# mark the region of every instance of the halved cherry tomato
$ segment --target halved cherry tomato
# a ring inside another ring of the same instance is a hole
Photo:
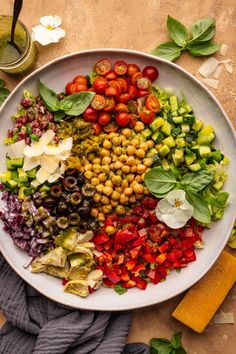
[[[135,124],[136,126],[137,120],[137,119],[135,115],[133,114],[128,115],[130,116],[129,126],[131,129],[134,128]]]
[[[105,76],[107,80],[113,80],[117,78],[117,74],[113,71],[111,71],[107,74],[105,75],[107,76]]]
[[[95,135],[99,135],[102,129],[101,125],[98,123],[94,123],[93,125],[94,133]]]
[[[119,128],[118,127],[116,123],[115,122],[111,122],[111,123],[104,127],[103,130],[108,134],[113,132],[117,132]]]
[[[118,97],[118,101],[121,103],[125,103],[125,104],[129,102],[130,101],[130,97],[129,93],[123,93]]]
[[[123,78],[117,78],[118,83],[120,84],[121,92],[121,93],[125,93],[128,89],[128,85],[127,81]]]
[[[88,107],[83,114],[83,117],[85,121],[90,122],[92,123],[97,121],[98,117],[98,112],[91,107]]]
[[[92,108],[96,110],[102,110],[105,106],[105,97],[101,95],[98,95],[96,94],[93,99],[91,103]]]
[[[131,78],[132,84],[135,85],[136,85],[138,79],[142,77],[142,76],[141,72],[137,72],[133,74]]]
[[[102,111],[99,113],[98,122],[101,126],[105,126],[109,124],[111,121],[111,113],[103,111]]]
[[[114,71],[115,71],[117,75],[122,75],[126,74],[128,66],[126,62],[122,60],[118,61],[114,64]]]
[[[115,119],[118,126],[123,127],[127,126],[129,124],[130,120],[130,115],[128,113],[124,112],[120,112],[116,114]]]
[[[141,120],[144,124],[148,124],[152,123],[152,122],[154,119],[154,112],[150,110],[148,110],[144,108],[143,110],[139,112],[139,116]]]
[[[73,79],[74,84],[75,83],[84,84],[87,86],[87,80],[84,76],[80,75],[79,75],[77,76]]]
[[[128,64],[127,72],[127,76],[131,76],[136,73],[141,71],[138,65],[134,64]]]
[[[145,78],[146,77],[152,81],[152,82],[158,78],[159,74],[158,69],[156,67],[152,66],[147,66],[143,69],[142,74]]]
[[[122,103],[118,103],[118,105],[117,103],[114,109],[116,112],[127,112],[128,114],[128,108],[126,104]]]
[[[131,85],[130,85],[128,89],[128,92],[130,96],[131,101],[132,100],[136,98],[137,98],[138,92],[137,88],[135,86]]]
[[[146,100],[145,105],[147,109],[153,111],[155,113],[160,111],[160,102],[157,97],[151,94],[151,95],[148,96]]]
[[[105,104],[104,111],[112,111],[114,109],[115,105],[115,99],[111,96],[109,97],[105,97]]]
[[[109,86],[115,87],[118,88],[119,92],[120,95],[122,89],[121,84],[117,81],[119,80],[110,80],[109,82]]]
[[[150,93],[150,91],[146,89],[144,90],[139,90],[137,94],[139,98],[142,97],[148,96]]]
[[[101,75],[105,75],[109,73],[111,71],[112,67],[112,62],[111,64],[110,60],[106,59],[102,59],[98,61],[95,65],[95,70],[97,74]]]
[[[120,89],[116,86],[109,86],[105,91],[105,95],[108,96],[118,97],[120,94]]]
[[[102,76],[97,76],[93,83],[93,85],[94,91],[99,94],[104,94],[107,87],[108,87],[108,83],[107,79]]]
[[[137,112],[138,105],[136,101],[132,100],[130,101],[129,101],[127,106],[128,108],[129,113],[137,114],[138,110]]]
[[[77,92],[75,90],[76,84],[74,82],[70,82],[66,85],[65,90],[67,95],[71,95]]]
[[[147,89],[150,87],[151,83],[151,82],[148,78],[144,77],[142,77],[138,79],[136,83],[138,89],[142,90]]]

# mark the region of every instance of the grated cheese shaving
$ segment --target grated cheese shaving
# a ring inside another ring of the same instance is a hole
[[[220,313],[216,315],[215,315],[213,319],[215,324],[233,324],[235,323],[234,318],[234,314],[232,312],[226,313],[222,312]]]
[[[221,64],[226,64],[232,62],[232,59],[226,59],[219,62]]]
[[[219,80],[206,78],[204,79],[201,80],[201,81],[208,86],[213,88],[216,89],[218,88]]]
[[[214,73],[214,72],[218,66],[220,62],[216,59],[214,57],[210,57],[202,64],[198,70],[200,74],[206,78],[210,76],[210,75]]]
[[[219,79],[220,75],[222,71],[222,65],[219,65],[216,69],[213,76],[215,79]]]
[[[233,69],[232,65],[231,65],[227,63],[225,65],[226,70],[230,73],[232,74],[233,70]]]
[[[229,46],[225,44],[222,44],[220,50],[220,54],[223,56],[225,56],[228,50]]]

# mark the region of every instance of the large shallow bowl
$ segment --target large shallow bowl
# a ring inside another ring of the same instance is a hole
[[[120,296],[110,289],[103,288],[84,299],[72,294],[64,293],[60,280],[45,274],[33,274],[22,266],[27,260],[26,253],[15,247],[9,235],[1,230],[0,243],[0,248],[4,256],[13,269],[28,283],[40,292],[51,299],[63,304],[76,308],[96,310],[121,310],[138,308],[162,302],[182,292],[194,284],[206,273],[216,260],[226,243],[235,219],[236,203],[236,186],[234,174],[236,170],[236,140],[232,126],[220,104],[212,94],[198,81],[186,71],[174,64],[141,52],[121,49],[99,49],[75,53],[56,59],[34,72],[26,78],[15,88],[2,107],[0,113],[0,171],[5,170],[5,150],[3,142],[7,129],[11,127],[11,117],[17,110],[24,88],[37,94],[37,82],[39,78],[51,88],[58,92],[63,91],[65,83],[69,82],[74,76],[91,72],[93,65],[99,59],[107,56],[112,62],[122,59],[129,63],[135,63],[143,67],[147,65],[156,65],[159,69],[160,75],[157,82],[161,87],[173,89],[179,97],[184,93],[187,101],[193,106],[196,116],[205,122],[213,125],[217,136],[215,143],[231,161],[228,170],[229,176],[224,188],[230,193],[230,203],[222,220],[215,223],[212,228],[204,232],[205,248],[197,253],[197,260],[179,273],[173,272],[168,276],[166,281],[156,285],[149,285],[146,291],[131,289],[125,295]],[[4,206],[1,200],[0,207]]]

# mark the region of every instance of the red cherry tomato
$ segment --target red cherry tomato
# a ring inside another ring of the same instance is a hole
[[[137,119],[134,114],[130,114],[129,116],[130,116],[129,126],[131,129],[134,128],[135,124],[136,126],[137,120]]]
[[[98,123],[93,123],[94,134],[97,135],[99,135],[102,129],[101,125]]]
[[[87,85],[86,85],[82,83],[74,83],[75,85],[75,92],[77,93],[83,91],[87,91],[88,89]]]
[[[125,112],[120,112],[116,114],[115,119],[118,126],[123,127],[127,126],[129,124],[130,120],[130,115]]]
[[[83,117],[85,121],[90,122],[92,123],[97,121],[98,117],[98,112],[91,107],[88,107],[83,114]]]
[[[142,77],[142,76],[141,72],[137,72],[133,74],[131,78],[132,83],[135,87],[136,86],[137,80]]]
[[[116,86],[111,86],[107,88],[105,92],[106,97],[107,96],[111,96],[118,97],[120,95],[120,91],[118,87]]]
[[[128,92],[130,96],[130,100],[131,98],[132,100],[136,98],[138,94],[138,91],[136,87],[132,85],[130,85],[128,89]]]
[[[101,95],[98,95],[96,94],[93,99],[91,103],[92,108],[96,110],[102,110],[105,106],[105,97]]]
[[[139,112],[139,116],[141,120],[144,124],[148,124],[152,123],[152,120],[153,122],[155,116],[153,111],[149,110],[148,110],[144,108],[143,110]]]
[[[122,60],[118,61],[114,64],[114,70],[117,75],[125,75],[127,71],[128,66],[127,63]]]
[[[144,90],[139,90],[137,94],[137,95],[139,98],[142,97],[148,96],[150,93],[150,91],[146,89]]]
[[[115,99],[111,96],[109,97],[105,97],[105,104],[104,111],[112,111],[114,109],[115,105]]]
[[[127,76],[131,76],[136,73],[141,71],[140,70],[140,69],[138,65],[134,64],[128,64],[127,72]]]
[[[117,87],[119,91],[119,95],[121,92],[121,88],[122,90],[121,85],[118,81],[119,80],[112,80],[110,81],[109,82],[109,86],[116,87]]]
[[[145,105],[147,109],[153,111],[155,113],[160,111],[160,102],[157,97],[151,94],[151,95],[148,96],[146,100]]]
[[[128,114],[128,108],[126,104],[122,103],[118,103],[118,105],[117,103],[114,109],[116,112],[127,112]]]
[[[108,134],[112,132],[117,132],[119,128],[118,127],[116,123],[114,122],[112,122],[103,128],[104,132],[106,132]]]
[[[150,87],[151,83],[151,82],[148,78],[144,77],[142,77],[138,79],[136,84],[138,89],[144,90],[142,89],[148,89]]]
[[[109,73],[111,71],[112,67],[112,63],[107,59],[102,59],[98,61],[95,65],[95,70],[98,75],[105,75]]]
[[[111,71],[107,74],[105,75],[107,76],[105,76],[107,80],[113,80],[117,78],[117,74],[113,71]]]
[[[70,82],[66,85],[65,90],[67,95],[71,95],[77,92],[75,90],[76,84],[74,82]]]
[[[109,124],[111,121],[111,113],[103,111],[99,113],[98,122],[101,126],[105,126]]]
[[[121,91],[121,93],[123,93],[127,92],[128,88],[128,82],[123,78],[118,78],[117,80],[120,85]]]
[[[102,76],[98,76],[98,78],[97,76],[93,83],[93,87],[96,93],[100,94],[104,94],[107,87],[108,87],[108,83],[107,79]]]
[[[130,98],[130,97],[129,93],[124,93],[120,95],[118,99],[119,102],[121,103],[125,103],[125,104],[129,102]]]
[[[152,82],[158,78],[159,74],[158,69],[156,67],[152,66],[147,66],[143,69],[142,74],[143,76],[147,78]]]
[[[74,83],[83,84],[85,84],[87,87],[87,80],[84,76],[80,75],[76,76],[73,80]]]

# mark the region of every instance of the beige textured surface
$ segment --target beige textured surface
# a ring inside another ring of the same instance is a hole
[[[165,22],[168,14],[180,20],[189,27],[196,20],[203,17],[215,17],[217,30],[215,40],[230,45],[226,58],[235,58],[236,52],[236,43],[235,39],[236,27],[236,7],[235,0],[182,0],[92,0],[25,0],[21,18],[28,28],[38,24],[40,16],[57,14],[62,17],[63,21],[62,27],[66,30],[66,37],[58,43],[44,48],[39,46],[39,66],[58,56],[78,50],[103,47],[124,48],[134,49],[148,52],[151,48],[167,39],[166,27]],[[226,324],[222,325],[210,324],[205,332],[199,336],[169,316],[182,296],[180,296],[156,306],[141,310],[134,311],[132,325],[128,341],[144,341],[148,343],[149,339],[154,336],[168,337],[174,332],[181,330],[183,334],[183,341],[189,354],[220,354],[224,352],[228,354],[236,354],[236,325]],[[224,68],[218,90],[211,90],[221,102],[229,117],[236,128],[236,69],[231,76]],[[194,58],[184,53],[177,63],[199,78],[197,70],[204,59],[200,58]],[[236,319],[236,287],[234,287],[221,307],[221,311],[228,312],[233,312]],[[1,14],[11,14],[13,0],[1,1]],[[18,81],[1,74],[5,79],[9,88],[13,88]],[[224,59],[217,53],[216,58]],[[0,327],[3,319],[0,314]]]

